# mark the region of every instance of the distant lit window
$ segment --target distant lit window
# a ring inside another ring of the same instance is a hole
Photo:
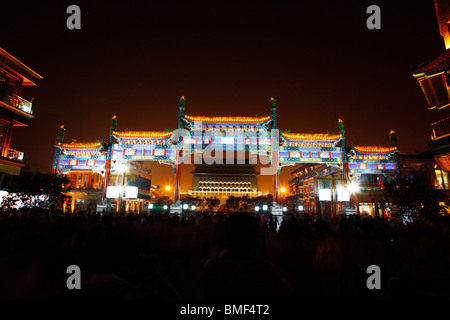
[[[443,189],[443,182],[441,170],[437,170],[439,169],[435,170],[436,179],[437,183],[437,188],[439,189]]]
[[[445,189],[449,189],[449,185],[448,172],[442,171],[443,182]]]
[[[449,188],[449,181],[448,172],[445,172],[440,169],[435,169],[435,172],[437,184],[437,188],[440,189],[448,190]]]

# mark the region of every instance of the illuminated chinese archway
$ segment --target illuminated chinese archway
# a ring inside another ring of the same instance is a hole
[[[190,160],[193,154],[203,154],[214,151],[237,152],[248,152],[254,155],[267,156],[270,160],[270,167],[261,169],[261,174],[273,175],[273,197],[275,203],[279,203],[279,175],[282,167],[303,163],[322,163],[340,168],[345,180],[361,173],[394,175],[398,169],[396,140],[394,146],[389,148],[365,147],[354,147],[347,154],[344,121],[338,120],[338,133],[328,134],[279,133],[276,123],[276,99],[270,98],[270,115],[262,117],[225,117],[193,116],[185,114],[185,97],[179,100],[179,110],[178,129],[171,131],[117,131],[117,117],[112,117],[108,142],[103,144],[99,142],[82,144],[74,142],[69,144],[64,144],[64,126],[59,129],[52,172],[59,173],[70,170],[92,170],[104,173],[103,199],[106,197],[106,189],[110,183],[111,162],[120,163],[131,161],[155,161],[172,166],[175,176],[174,201],[176,204],[180,199],[180,165]],[[391,132],[391,145],[395,139],[395,133]]]

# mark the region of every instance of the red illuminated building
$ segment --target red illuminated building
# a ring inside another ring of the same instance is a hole
[[[10,148],[10,144],[14,127],[25,127],[29,125],[30,120],[34,118],[33,113],[33,98],[30,102],[21,96],[23,86],[35,86],[38,80],[43,78],[30,68],[1,48],[0,49],[0,182],[4,175],[18,175],[21,169],[24,165],[24,153]]]

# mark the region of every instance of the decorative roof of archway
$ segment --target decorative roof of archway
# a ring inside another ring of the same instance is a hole
[[[304,140],[321,141],[333,141],[338,140],[343,138],[343,134],[312,134],[292,133],[282,133],[281,136],[286,139],[289,140],[306,141]]]
[[[195,116],[185,115],[184,118],[189,121],[197,122],[212,123],[229,123],[250,124],[254,124],[263,123],[267,122],[271,120],[271,116],[261,117],[236,117],[214,116]]]
[[[117,137],[124,138],[147,138],[162,139],[170,137],[172,134],[172,132],[160,131],[113,131],[112,134],[113,135]]]
[[[390,153],[398,151],[398,148],[396,147],[390,147],[370,146],[354,146],[353,150],[354,150],[360,153]]]
[[[103,146],[101,142],[79,142],[73,141],[75,142],[60,144],[61,149],[62,148],[69,149],[97,149]]]

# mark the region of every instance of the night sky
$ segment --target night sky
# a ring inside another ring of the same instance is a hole
[[[302,133],[325,133],[329,130],[336,131],[339,117],[345,121],[348,144],[367,145],[389,144],[388,134],[391,129],[396,130],[400,149],[405,152],[426,151],[430,135],[429,126],[432,122],[448,116],[448,111],[430,111],[418,84],[411,74],[410,67],[435,57],[445,50],[439,31],[432,0],[420,1],[293,1],[289,2],[227,1],[198,2],[178,1],[155,2],[68,1],[21,1],[2,3],[2,16],[0,20],[0,46],[44,77],[37,86],[23,89],[23,96],[27,99],[34,97],[34,118],[29,127],[15,129],[10,147],[25,152],[25,161],[31,169],[50,173],[57,130],[62,123],[67,128],[65,140],[92,141],[98,138],[107,140],[110,117],[117,115],[119,129],[158,131],[177,128],[178,102],[181,95],[186,96],[186,114],[237,116],[269,116],[269,98],[277,99],[277,128]],[[155,184],[165,185],[173,183],[172,167],[151,163]],[[81,30],[66,29],[66,7],[75,3],[81,7]],[[367,7],[373,3],[381,7],[381,30],[366,29]],[[183,170],[182,191],[189,189],[191,184],[189,173],[192,168],[185,166]],[[270,178],[261,177],[260,190],[271,192]],[[281,185],[286,185],[292,166],[282,170]]]

